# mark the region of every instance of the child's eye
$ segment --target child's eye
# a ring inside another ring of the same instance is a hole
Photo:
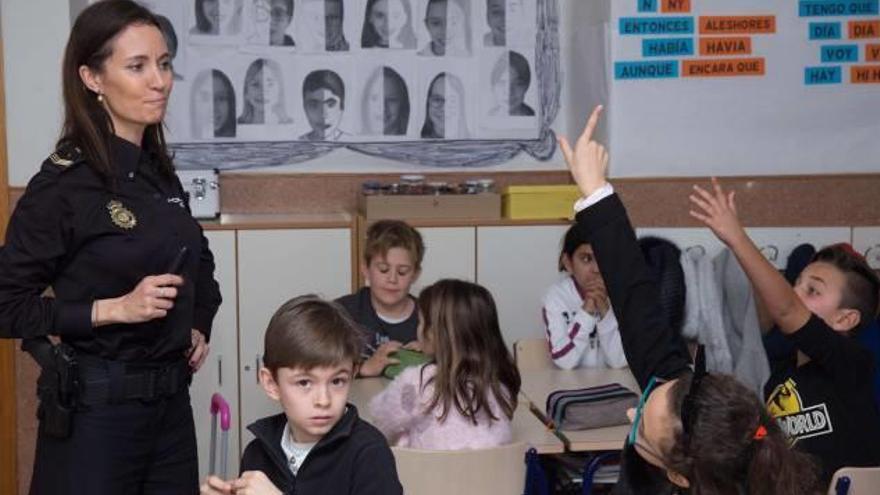
[[[407,276],[410,272],[410,270],[408,269],[401,269],[399,270],[398,271],[398,275],[404,277],[402,276]]]
[[[306,379],[296,380],[296,385],[300,387],[307,388],[311,385],[311,381]]]
[[[160,63],[160,69],[164,71],[168,71],[172,70],[173,65],[171,61],[170,60],[168,61],[164,61]]]
[[[143,64],[137,63],[139,64],[134,64],[129,66],[128,68],[133,71],[138,72],[140,72],[143,68]]]
[[[337,377],[339,378],[334,378],[331,383],[335,386],[343,386],[347,384],[349,379],[341,377]]]

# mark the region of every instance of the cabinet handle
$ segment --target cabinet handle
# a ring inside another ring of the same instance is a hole
[[[255,358],[255,376],[256,382],[259,386],[260,381],[259,378],[259,372],[261,364],[261,357],[258,353]]]
[[[218,354],[217,358],[218,376],[218,387],[222,387],[223,383],[222,378],[222,356]]]

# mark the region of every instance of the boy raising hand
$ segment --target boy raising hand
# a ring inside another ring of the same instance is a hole
[[[696,185],[690,199],[694,207],[690,214],[708,226],[734,253],[774,322],[799,351],[797,365],[773,373],[765,389],[768,410],[777,420],[795,446],[820,458],[826,482],[841,466],[871,466],[880,464],[880,416],[872,399],[873,358],[851,335],[876,317],[880,282],[863,258],[846,245],[838,244],[820,250],[804,270],[792,288],[783,277],[764,257],[746,233],[737,216],[734,192],[726,193],[714,177],[711,192]]]

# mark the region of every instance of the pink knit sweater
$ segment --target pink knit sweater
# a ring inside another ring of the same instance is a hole
[[[441,450],[477,449],[494,447],[511,442],[511,424],[491,394],[490,403],[497,420],[491,421],[484,410],[479,413],[476,426],[453,406],[444,421],[439,421],[440,407],[429,413],[425,412],[433,394],[433,385],[421,386],[421,377],[426,381],[435,374],[435,365],[427,365],[422,375],[422,366],[410,367],[401,373],[379,394],[370,401],[369,408],[373,418],[372,422],[389,440],[392,445],[415,448]]]

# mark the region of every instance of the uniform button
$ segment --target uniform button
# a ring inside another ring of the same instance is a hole
[[[131,179],[133,179],[135,174],[133,173],[135,172],[129,172],[128,174],[128,178]]]

